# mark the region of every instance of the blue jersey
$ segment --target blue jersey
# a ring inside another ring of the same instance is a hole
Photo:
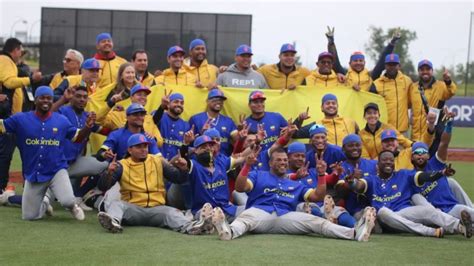
[[[453,207],[459,203],[455,197],[449,186],[446,176],[444,176],[439,179],[433,182],[428,182],[417,188],[417,192],[421,194],[435,207],[440,209],[444,212],[448,213]],[[429,160],[427,165],[424,171],[430,172],[443,170],[446,166],[444,162],[439,161],[436,155]],[[417,173],[413,169],[413,174]]]
[[[370,195],[364,194],[358,194],[351,191],[348,196],[345,200],[345,209],[352,215],[363,209],[370,204]],[[377,160],[368,160],[360,157],[359,164],[359,168],[363,174],[363,178],[366,178],[372,175],[377,175]],[[345,161],[340,165],[344,168],[344,172],[339,178],[341,181],[338,182],[343,182],[345,178],[348,174],[353,173],[355,166]]]
[[[191,161],[191,168],[189,174],[189,180],[192,191],[192,208],[191,210],[194,215],[205,203],[208,202],[214,207],[221,207],[225,213],[232,216],[236,215],[237,207],[230,203],[227,171],[231,170],[231,158],[226,156],[217,156],[214,161],[214,172],[212,173],[205,167],[192,158]]]
[[[230,156],[232,152],[233,148],[230,142],[231,140],[231,135],[234,134],[237,130],[236,126],[232,119],[219,113],[217,117],[212,120],[210,124],[210,128],[214,128],[220,132],[221,138],[221,152],[228,156]],[[209,118],[206,111],[195,115],[190,118],[189,122],[190,126],[194,126],[195,134],[201,134],[204,132],[201,132],[204,125]]]
[[[251,166],[252,171],[268,171],[270,170],[269,163],[270,158],[269,154],[269,150],[267,149],[268,150],[263,150],[258,154],[258,158],[257,159],[258,163]]]
[[[251,116],[247,117],[245,121],[250,125],[249,130],[257,133],[258,125],[262,124],[266,134],[265,139],[261,141],[262,151],[270,148],[275,141],[279,138],[281,129],[288,126],[287,122],[281,114],[273,112],[265,112],[263,117],[257,120],[252,118]]]
[[[251,185],[251,189],[248,193],[248,198],[246,206],[247,209],[253,207],[263,210],[269,213],[276,212],[278,216],[280,216],[292,211],[295,211],[298,203],[305,201],[313,190],[305,185],[287,178],[282,178],[274,175],[270,172],[266,171],[251,171],[248,176],[247,182]]]
[[[323,153],[323,159],[327,164],[327,168],[326,172],[331,174],[332,170],[330,167],[334,163],[346,160],[346,158],[342,150],[339,146],[331,144],[328,143]],[[309,162],[309,167],[311,168],[315,168],[316,166],[315,155],[315,149],[310,149],[306,154],[306,161]]]
[[[308,187],[309,188],[313,188],[313,189],[317,188],[318,180],[318,176],[317,172],[315,168],[311,168],[309,169],[308,170],[308,175],[305,177],[304,177],[294,181],[296,181]],[[319,206],[323,206],[324,205],[324,201],[320,201],[315,203]],[[290,171],[288,172],[290,173],[294,173],[296,172]]]
[[[52,179],[57,172],[62,169],[66,169],[68,166],[64,152],[64,144],[67,139],[74,140],[79,130],[71,124],[65,116],[57,113],[53,113],[43,121],[32,111],[30,112],[18,113],[5,120],[0,120],[0,132],[5,131],[16,135],[16,143],[21,155],[23,176],[27,181],[35,183],[46,182]]]
[[[117,154],[117,160],[123,159],[128,149],[127,145],[129,137],[134,134],[128,130],[128,129],[124,127],[115,130],[110,133],[106,139],[101,147],[102,148],[107,150],[110,149]],[[155,138],[150,138],[145,135],[149,143],[148,148],[150,154],[156,154],[161,153],[157,145]]]
[[[386,180],[382,179],[375,175],[362,179],[366,181],[368,187],[367,194],[371,195],[371,205],[378,210],[383,207],[385,207],[395,212],[399,211],[407,207],[412,206],[411,201],[412,195],[416,193],[415,172],[411,170],[401,170],[397,172],[393,172],[392,176]]]
[[[58,113],[64,115],[74,127],[79,128],[83,128],[85,125],[87,120],[88,112],[84,111],[79,115],[75,112],[71,105],[66,105],[59,108]],[[66,159],[69,164],[72,164],[77,158],[77,157],[81,155],[85,148],[87,144],[87,139],[81,140],[83,141],[79,143],[75,143],[71,141],[66,139],[64,143],[64,154]],[[96,132],[100,130],[100,126],[96,125],[91,129],[92,132]]]
[[[166,111],[161,118],[159,128],[164,141],[162,148],[162,152],[164,157],[169,160],[173,157],[179,153],[179,149],[183,144],[183,139],[184,135],[190,128],[189,123],[180,118],[176,119],[172,118]]]

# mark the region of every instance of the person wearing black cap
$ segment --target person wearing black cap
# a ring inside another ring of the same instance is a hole
[[[389,44],[384,48],[376,65],[371,72],[365,67],[366,65],[365,57],[363,53],[359,51],[357,51],[351,54],[349,64],[349,68],[345,69],[341,64],[339,59],[338,54],[334,40],[334,26],[331,30],[329,26],[326,35],[328,42],[328,51],[334,55],[334,65],[335,71],[346,75],[347,85],[352,87],[355,91],[366,91],[368,92],[374,80],[380,76],[384,68],[384,62],[385,56],[393,52],[395,48],[396,42],[401,38],[400,27],[395,31]]]
[[[334,57],[331,53],[327,52],[323,52],[318,55],[318,60],[316,63],[317,67],[318,68],[310,72],[312,73],[306,77],[305,82],[307,86],[315,86],[319,88],[334,88],[338,86],[342,86],[345,81],[345,77],[341,74],[337,74],[333,69]]]
[[[293,44],[287,43],[282,45],[279,56],[279,62],[275,64],[270,64],[260,67],[257,71],[263,75],[270,89],[286,90],[287,89],[291,90],[295,89],[298,85],[304,85],[305,78],[310,74],[310,70],[304,67],[298,66],[296,64],[296,54],[297,52]]]
[[[439,145],[441,134],[443,130],[443,124],[440,122],[445,114],[442,110],[445,105],[445,102],[455,95],[457,88],[456,84],[452,80],[449,73],[445,68],[443,75],[443,81],[436,80],[433,74],[433,65],[429,60],[425,59],[418,62],[418,67],[419,81],[411,84],[409,91],[409,102],[412,112],[412,128],[411,139],[415,141],[421,141],[423,138],[422,134],[427,134],[426,118],[427,110],[430,111],[429,108],[434,108],[441,109],[438,124],[436,128],[436,132],[435,139],[430,149],[430,154],[433,155]]]
[[[387,129],[395,130],[398,142],[403,148],[409,148],[413,142],[407,138],[403,135],[398,132],[394,127],[388,124],[384,123],[380,121],[380,114],[378,105],[375,103],[368,103],[364,108],[364,118],[367,122],[364,128],[363,128],[358,132],[362,140],[363,146],[362,153],[362,157],[373,160],[377,159],[378,154],[382,151],[381,136],[382,132]]]

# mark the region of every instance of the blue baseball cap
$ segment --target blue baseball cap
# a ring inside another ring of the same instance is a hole
[[[428,61],[430,60],[425,59],[423,60],[421,60],[418,64],[418,69],[419,69],[423,66],[427,66],[431,69],[433,69],[433,65],[432,62]]]
[[[318,124],[314,124],[314,125],[310,127],[309,131],[310,139],[313,135],[317,134],[321,134],[322,133],[327,135],[327,131],[324,125]]]
[[[210,137],[206,135],[202,135],[202,136],[197,137],[194,142],[194,148],[196,148],[206,143],[215,143]]]
[[[356,134],[350,134],[345,137],[344,137],[343,141],[343,145],[345,145],[353,142],[362,143],[360,136]]]
[[[221,138],[220,132],[217,129],[213,128],[209,128],[211,129],[208,129],[202,134],[211,138]]]
[[[206,46],[205,42],[203,41],[205,40],[199,39],[194,39],[194,40],[190,42],[189,49],[190,50],[191,50],[197,46],[204,45],[202,46]]]
[[[213,89],[209,91],[207,99],[210,100],[208,99],[215,98],[221,98],[225,100],[228,98],[226,97],[225,97],[223,92],[221,90],[217,89]]]
[[[147,95],[151,93],[151,90],[147,87],[141,84],[136,84],[136,85],[132,87],[131,91],[131,95],[133,95],[138,92],[140,91],[144,91],[148,94]]]
[[[127,144],[128,148],[129,148],[136,145],[143,144],[143,143],[150,144],[150,143],[144,135],[140,133],[136,133],[136,134],[131,135],[128,140]]]
[[[350,61],[360,60],[359,59],[365,60],[365,57],[363,53],[359,51],[357,51],[353,53],[352,54],[350,57]]]
[[[399,56],[398,54],[393,53],[391,54],[386,55],[385,60],[386,65],[388,63],[395,63],[399,64],[400,63]]]
[[[306,153],[306,148],[304,144],[300,142],[293,142],[288,146],[287,151],[288,154],[299,153]]]
[[[415,153],[421,153],[419,154],[427,153],[429,152],[429,148],[428,145],[423,142],[414,142],[411,148],[412,150],[412,154]]]
[[[176,100],[183,100],[184,102],[184,96],[182,94],[178,93],[175,93],[171,94],[169,98],[170,102]]]
[[[391,129],[387,129],[383,131],[381,135],[381,141],[383,141],[389,139],[397,139],[397,134],[395,130]]]
[[[135,113],[144,112],[146,113],[146,109],[140,104],[136,103],[133,103],[127,108],[126,113],[127,116]]]
[[[252,91],[249,95],[249,102],[253,100],[256,100],[261,99],[266,100],[266,98],[263,92],[259,90],[254,90],[256,91]]]
[[[243,44],[245,45],[240,45],[236,50],[236,54],[235,54],[236,56],[244,54],[248,54],[253,55],[252,50],[250,46]]]
[[[105,33],[101,33],[96,36],[96,44],[100,43],[103,40],[109,39],[112,40],[112,37],[110,33],[104,32]]]
[[[94,58],[90,58],[88,59],[87,59],[82,63],[81,68],[84,69],[90,70],[93,69],[100,69],[100,65],[99,61]]]
[[[288,43],[281,45],[280,53],[291,52],[297,53],[296,49],[295,51],[295,46],[292,44]]]
[[[325,94],[322,98],[322,100],[321,104],[324,104],[326,101],[333,100],[337,102],[337,98],[334,94],[328,93],[329,94]]]
[[[167,53],[167,57],[169,57],[174,54],[177,53],[182,53],[184,56],[185,52],[180,46],[173,46],[171,47],[170,47]]]
[[[334,58],[333,54],[329,52],[323,52],[319,54],[318,57],[318,61],[322,60],[320,59],[327,57],[325,58],[329,58],[333,60]]]
[[[34,97],[36,98],[41,96],[46,95],[53,97],[54,97],[54,94],[52,88],[48,86],[41,86],[36,89]]]

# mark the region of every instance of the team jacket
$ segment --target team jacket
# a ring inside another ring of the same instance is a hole
[[[419,83],[412,83],[409,89],[409,104],[412,110],[412,140],[417,141],[421,141],[423,138],[423,134],[427,134],[426,112],[422,100],[419,88],[420,88]],[[448,85],[443,81],[437,81],[433,78],[428,88],[424,88],[424,94],[428,103],[429,107],[432,107],[441,109],[444,105],[446,100],[450,99],[455,93],[457,89],[456,83],[452,82]]]
[[[109,84],[116,82],[118,73],[119,66],[127,62],[127,60],[114,54],[108,59],[105,58],[98,54],[95,54],[94,58],[98,60],[100,64],[99,79],[97,86],[100,88],[104,87]]]
[[[340,116],[330,119],[323,119],[318,122],[326,127],[327,131],[327,139],[328,143],[334,144],[342,147],[342,141],[344,137],[350,134],[358,134],[358,127],[355,121],[350,118],[346,117],[338,117]]]
[[[69,76],[65,73],[67,72],[62,71],[62,72],[55,73],[51,80],[49,84],[49,88],[50,86],[54,91],[63,81],[63,80],[67,78]]]
[[[186,72],[193,75],[197,81],[200,81],[202,85],[207,86],[212,83],[216,82],[217,77],[218,73],[218,68],[214,65],[208,63],[207,59],[205,59],[198,67],[190,65],[190,60],[185,60],[185,62],[183,66]]]
[[[311,72],[306,68],[298,66],[294,67],[293,71],[287,75],[280,70],[280,63],[276,63],[278,64],[265,65],[256,70],[263,75],[270,89],[287,89],[291,85],[297,86],[302,85],[305,79]]]
[[[376,128],[374,132],[371,131],[367,125],[362,129],[360,130],[359,134],[361,138],[363,146],[362,149],[362,157],[364,158],[376,160],[378,158],[378,154],[382,151],[381,140],[381,135],[384,130],[389,129],[394,129],[397,133],[397,139],[400,145],[404,148],[408,148],[412,146],[412,141],[407,138],[403,135],[398,132],[394,127],[388,124],[383,123],[379,121],[376,126]]]
[[[196,80],[195,76],[189,73],[183,67],[179,69],[178,74],[175,73],[171,68],[165,69],[161,75],[157,76],[154,80],[156,85],[172,85],[195,86]]]
[[[408,91],[412,81],[410,78],[399,71],[395,79],[390,79],[384,75],[374,81],[376,93],[384,97],[386,103],[388,116],[388,124],[394,126],[398,131],[403,132],[408,131]]]
[[[347,73],[346,76],[346,82],[348,86],[353,87],[354,85],[358,85],[359,86],[361,91],[365,91],[367,92],[369,91],[373,81],[368,70],[365,67],[361,72],[357,72],[349,68]]]
[[[59,85],[55,88],[53,88],[54,90],[54,99],[55,101],[59,99],[64,93],[67,88],[77,86],[84,86],[87,88],[89,96],[94,93],[98,89],[97,84],[88,84],[83,80],[82,75],[71,75],[66,77],[65,77]]]
[[[17,112],[21,110],[23,102],[22,91],[15,89],[30,85],[30,77],[18,77],[18,70],[17,66],[13,60],[7,55],[0,55],[0,94],[7,94],[9,101],[5,101],[0,107],[2,113],[1,117],[5,118],[9,116],[13,110]],[[21,92],[21,97],[19,97],[20,95]]]
[[[149,88],[154,85],[154,81],[155,77],[154,75],[147,71],[143,77],[139,78],[137,74],[137,80],[143,85]]]
[[[327,75],[320,74],[318,70],[318,69],[311,71],[310,75],[306,77],[305,81],[307,86],[313,86],[327,88],[334,88],[342,84],[338,82],[337,75],[333,70],[331,70],[331,74]]]

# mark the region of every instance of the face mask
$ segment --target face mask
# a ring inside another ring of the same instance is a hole
[[[211,152],[204,152],[200,154],[197,154],[196,156],[196,160],[202,165],[206,167],[208,167],[212,166],[213,162],[213,157]]]

